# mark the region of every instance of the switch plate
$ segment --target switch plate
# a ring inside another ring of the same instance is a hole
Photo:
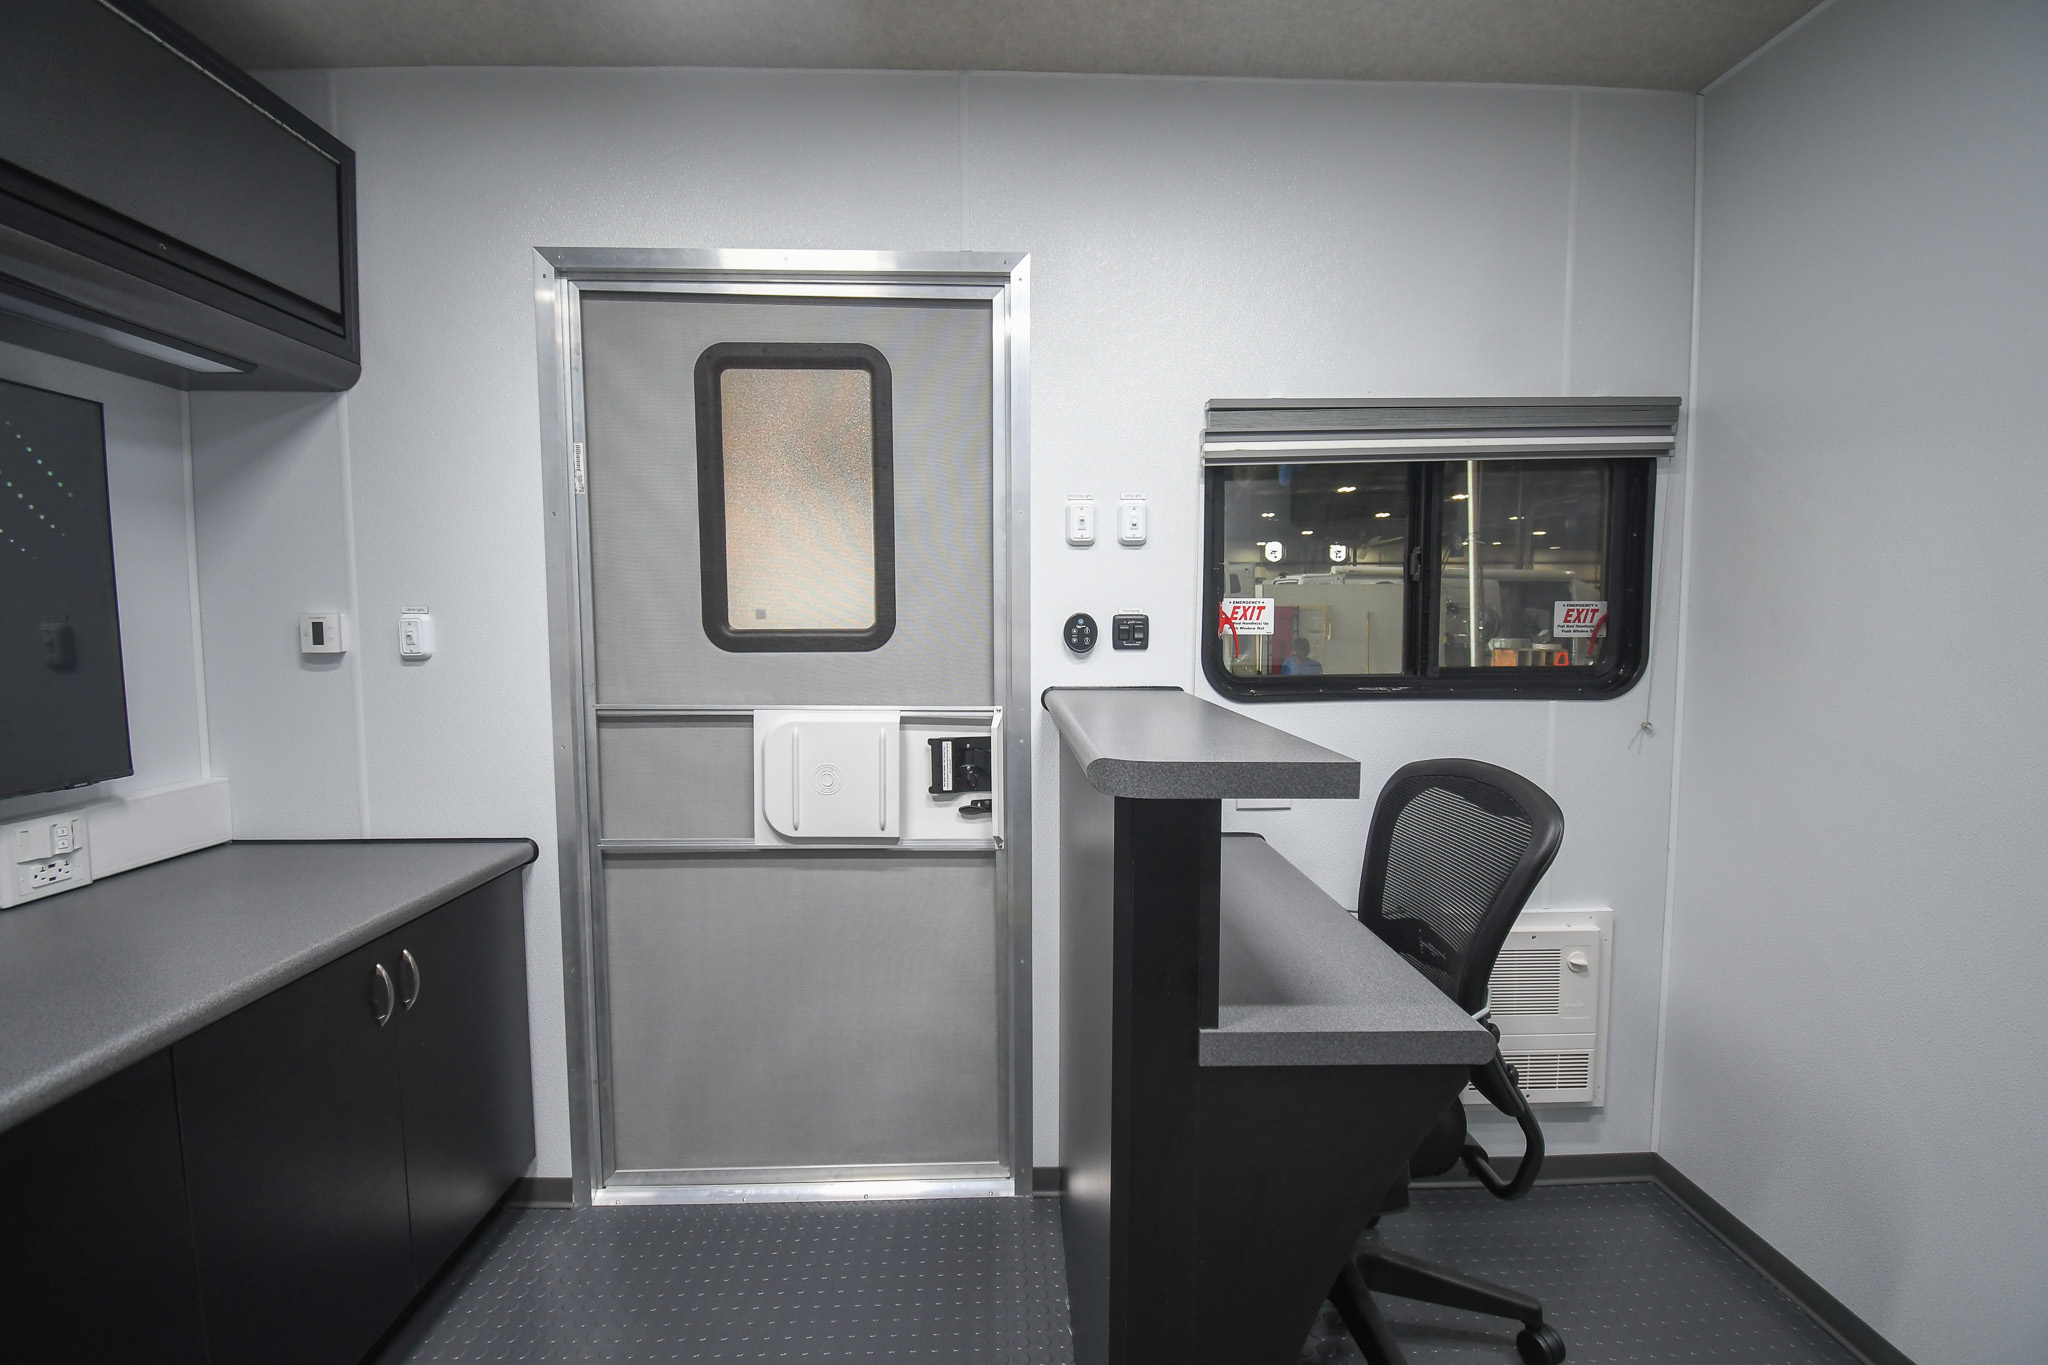
[[[1112,639],[1114,648],[1118,650],[1146,650],[1149,646],[1149,617],[1143,614],[1127,613],[1114,616]]]
[[[1092,650],[1097,642],[1099,628],[1093,617],[1085,613],[1076,613],[1068,618],[1063,627],[1063,638],[1068,650],[1076,654],[1086,654]]]
[[[399,616],[399,655],[403,661],[423,661],[432,657],[435,646],[434,619],[425,608],[407,608]]]
[[[342,654],[345,650],[345,625],[343,616],[338,613],[308,613],[300,616],[300,653],[305,654]]]
[[[1127,498],[1119,502],[1118,537],[1120,543],[1129,546],[1143,545],[1148,538],[1149,519],[1146,501]]]
[[[1091,546],[1095,541],[1095,504],[1090,500],[1070,500],[1067,505],[1066,522],[1066,537],[1069,544],[1077,546]]]
[[[87,818],[80,812],[44,814],[32,820],[7,826],[4,844],[7,859],[0,866],[0,908],[10,907],[91,883],[92,879]]]

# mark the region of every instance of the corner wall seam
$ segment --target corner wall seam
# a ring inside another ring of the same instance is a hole
[[[1678,611],[1672,729],[1672,752],[1667,831],[1667,861],[1650,1142],[1651,1152],[1660,1154],[1664,1109],[1673,940],[1675,936],[1676,880],[1679,828],[1679,805],[1684,738],[1690,603],[1692,595],[1697,444],[1703,253],[1706,96],[1696,96],[1692,308],[1687,390],[1683,412],[1685,465],[1683,484],[1684,514],[1681,521]]]
[[[200,581],[197,550],[195,481],[190,392],[181,390],[179,395],[183,467],[183,484],[187,570],[188,610],[192,639],[200,776],[207,779],[214,776],[211,759],[209,707],[206,678]]]

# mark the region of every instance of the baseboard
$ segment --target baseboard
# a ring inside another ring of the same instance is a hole
[[[1064,1192],[1064,1167],[1033,1167],[1032,1172],[1032,1194],[1037,1195],[1056,1195]]]
[[[1739,1256],[1785,1291],[1864,1365],[1915,1365],[1912,1361],[1879,1333],[1660,1155],[1649,1154],[1654,1180]]]
[[[1544,1185],[1641,1182],[1654,1179],[1653,1154],[1645,1152],[1625,1153],[1554,1154],[1546,1156],[1538,1183]],[[1462,1166],[1445,1175],[1411,1180],[1411,1188],[1479,1188],[1479,1182],[1463,1172]],[[1519,1157],[1494,1161],[1494,1165],[1503,1177],[1510,1179],[1519,1168]]]
[[[565,1208],[573,1207],[573,1180],[568,1177],[521,1177],[514,1184],[505,1201],[510,1207]]]

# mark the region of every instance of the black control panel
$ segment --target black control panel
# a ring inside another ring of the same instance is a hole
[[[957,737],[933,738],[928,740],[931,756],[931,783],[927,791],[933,795],[963,792],[986,792],[992,790],[992,739],[986,735]]]
[[[1118,650],[1146,650],[1149,645],[1149,616],[1142,614],[1119,614],[1113,617],[1112,646]]]
[[[1063,628],[1063,637],[1067,648],[1074,653],[1083,654],[1090,652],[1097,643],[1099,633],[1097,624],[1093,617],[1085,613],[1076,613],[1067,619]]]

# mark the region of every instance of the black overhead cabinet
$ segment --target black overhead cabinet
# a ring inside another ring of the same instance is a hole
[[[0,338],[182,388],[347,389],[359,375],[353,155],[349,148],[140,0],[8,0],[0,17]]]

